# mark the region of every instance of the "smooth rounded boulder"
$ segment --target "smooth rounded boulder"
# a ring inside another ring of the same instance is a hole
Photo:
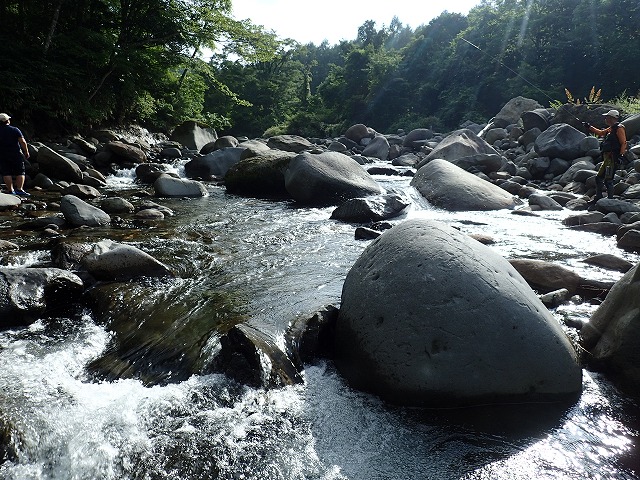
[[[469,405],[490,402],[531,401],[570,398],[581,391],[581,370],[575,349],[557,321],[514,268],[495,251],[445,224],[429,220],[408,220],[386,231],[366,248],[349,272],[343,285],[341,306],[335,334],[335,364],[352,386],[375,394],[392,403],[413,406]]]
[[[156,196],[161,197],[204,197],[209,195],[205,185],[198,181],[174,177],[166,174],[160,174],[153,184]]]
[[[411,181],[411,186],[415,187],[419,193],[433,205],[437,207],[452,211],[482,211],[506,209],[514,209],[518,202],[515,197],[505,190],[462,169],[443,159],[434,159],[419,169]]]
[[[603,302],[593,314],[588,322],[582,328],[580,332],[582,346],[589,352],[587,359],[590,364],[611,374],[625,389],[638,394],[640,390],[640,269],[638,263],[613,286]]]
[[[285,187],[294,200],[300,203],[322,205],[328,205],[343,202],[351,198],[380,194],[384,191],[377,182],[354,160],[348,156],[338,152],[326,152],[319,154],[301,153],[291,160],[285,172]]]
[[[85,226],[99,227],[108,225],[111,221],[110,216],[102,210],[92,205],[73,195],[64,195],[60,202],[60,209],[67,223],[74,227]]]
[[[151,256],[136,247],[107,240],[104,240],[95,244],[92,251],[82,259],[81,264],[92,276],[99,280],[126,280],[141,277],[158,277],[173,276],[168,267]]]

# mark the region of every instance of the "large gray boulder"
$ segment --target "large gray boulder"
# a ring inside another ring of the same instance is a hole
[[[186,147],[192,150],[200,151],[207,143],[213,142],[218,138],[215,130],[209,127],[199,125],[196,121],[186,121],[175,128],[170,137],[170,140],[177,142]]]
[[[295,135],[279,135],[268,138],[267,146],[273,149],[275,149],[289,152],[300,153],[306,150],[313,148],[313,144],[303,137]]]
[[[408,220],[385,232],[368,246],[349,272],[343,285],[341,306],[336,329],[336,363],[340,371],[354,387],[372,392],[393,403],[418,406],[463,405],[493,402],[530,401],[575,394],[581,391],[581,371],[574,348],[555,319],[523,279],[503,257],[481,243],[442,223],[426,220]]]
[[[538,109],[543,107],[535,100],[526,98],[526,97],[519,96],[509,100],[502,108],[494,118],[493,122],[496,127],[501,127],[503,128],[509,125],[517,123],[520,119],[523,113],[529,111]]]
[[[81,264],[92,276],[99,280],[121,281],[141,277],[158,277],[173,276],[169,268],[150,255],[133,246],[114,242],[110,240],[104,240],[95,244],[92,251],[82,259]]]
[[[379,184],[354,160],[348,156],[338,152],[325,152],[320,154],[301,153],[291,160],[285,172],[285,187],[293,199],[301,203],[321,205],[334,204],[343,202],[347,199],[379,194],[383,191]]]
[[[411,181],[412,185],[433,205],[447,210],[458,211],[470,210],[477,211],[508,209],[513,209],[518,201],[515,197],[503,189],[456,166],[446,160],[436,159],[431,161],[419,169]]]
[[[200,182],[193,180],[178,178],[165,174],[161,174],[155,181],[153,184],[156,196],[161,197],[203,197],[208,195],[206,187]]]
[[[231,193],[253,196],[289,196],[285,186],[284,173],[288,166],[290,161],[296,153],[269,149],[264,152],[241,160],[229,168],[224,178],[225,187]]]
[[[67,181],[75,183],[83,183],[83,178],[81,169],[76,163],[60,154],[48,147],[43,145],[39,148],[37,157],[40,173],[54,179]]]
[[[373,138],[364,149],[362,153],[363,156],[376,158],[380,160],[387,160],[389,156],[390,146],[389,141],[383,136],[380,135]]]
[[[582,346],[589,352],[588,361],[594,365],[611,373],[624,387],[637,393],[640,391],[640,270],[637,263],[614,285],[603,302],[593,314],[588,322],[582,328],[580,332]]]
[[[194,158],[185,164],[185,174],[191,178],[207,178],[212,176],[219,177],[224,177],[231,166],[239,162],[245,149],[238,147],[226,147],[211,152],[201,157]]]
[[[444,159],[466,170],[475,165],[481,172],[488,173],[498,170],[502,166],[501,158],[497,151],[483,139],[467,128],[453,132],[439,143],[417,166],[418,169],[433,159]]]
[[[55,268],[10,268],[0,267],[0,328],[7,328],[12,326],[29,324],[56,307],[70,306],[72,299],[79,297],[84,288],[82,280],[76,275],[68,271]]]
[[[91,205],[79,198],[73,195],[64,195],[60,202],[60,209],[67,223],[74,227],[85,226],[90,226],[94,227],[105,226],[109,224],[111,220],[110,216],[101,209]]]
[[[121,160],[117,163],[125,162],[129,162],[137,164],[147,162],[147,156],[145,151],[138,146],[119,141],[114,141],[108,143],[105,147],[107,151],[109,151],[114,154],[114,160]]]
[[[556,157],[568,160],[573,160],[580,157],[586,153],[582,149],[582,142],[586,135],[575,128],[567,124],[554,124],[538,136],[534,143],[534,149],[539,156]]]

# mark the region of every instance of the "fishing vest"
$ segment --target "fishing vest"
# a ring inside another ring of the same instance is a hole
[[[611,126],[611,130],[604,138],[600,145],[601,152],[614,152],[619,153],[620,151],[621,145],[617,135],[617,130],[621,124],[617,123]]]

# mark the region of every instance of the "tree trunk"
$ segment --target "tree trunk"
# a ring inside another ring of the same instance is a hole
[[[43,53],[44,53],[45,57],[47,53],[57,26],[61,8],[64,0],[59,0],[57,5],[55,9],[48,35],[45,41]]]

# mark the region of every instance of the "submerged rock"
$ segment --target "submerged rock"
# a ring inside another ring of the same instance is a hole
[[[391,402],[406,405],[465,405],[488,402],[526,401],[561,397],[579,392],[581,388],[581,371],[575,350],[558,323],[525,281],[507,261],[492,250],[454,229],[435,221],[409,220],[387,231],[367,247],[348,274],[343,287],[341,308],[336,328],[336,365],[354,387],[372,392]]]

